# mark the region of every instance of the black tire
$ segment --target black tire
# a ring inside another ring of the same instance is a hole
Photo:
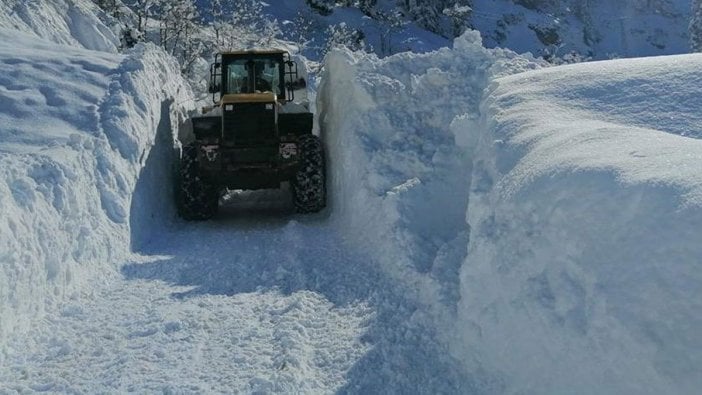
[[[311,135],[304,135],[299,137],[298,142],[298,148],[300,152],[300,166],[291,184],[292,185],[293,201],[295,208],[298,213],[311,213],[318,212],[323,209],[326,205],[325,164],[324,150],[321,141],[317,136]]]
[[[178,189],[177,188],[178,211],[181,218],[188,220],[206,220],[211,218],[218,212],[219,188],[201,177],[199,167],[197,156],[197,145],[194,143],[184,147],[180,163]]]

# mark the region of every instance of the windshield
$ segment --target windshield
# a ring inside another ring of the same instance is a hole
[[[279,64],[275,60],[269,59],[259,59],[255,60],[247,59],[238,59],[231,62],[227,65],[226,76],[227,84],[225,93],[230,94],[264,92],[272,92],[281,95],[280,88],[280,75]]]

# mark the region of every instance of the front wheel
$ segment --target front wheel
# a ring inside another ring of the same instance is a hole
[[[198,145],[194,143],[184,147],[180,163],[179,176],[179,184],[177,190],[178,210],[179,214],[183,219],[190,220],[206,220],[212,218],[216,213],[218,209],[219,191],[217,187],[203,178],[200,171],[197,156]]]
[[[299,168],[292,181],[293,202],[297,213],[311,213],[318,212],[323,209],[326,205],[325,164],[324,150],[321,141],[317,136],[311,135],[304,135],[299,137],[298,142],[298,147],[300,154],[300,159]]]

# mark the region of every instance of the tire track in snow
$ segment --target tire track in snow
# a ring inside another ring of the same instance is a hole
[[[180,223],[177,228],[165,229],[146,246],[141,257],[123,267],[124,279],[105,285],[103,289],[70,301],[30,338],[14,340],[9,347],[8,364],[0,368],[0,388],[22,391],[93,392],[115,391],[160,392],[289,392],[359,393],[383,391],[425,393],[456,393],[470,381],[444,359],[431,328],[416,314],[418,307],[404,297],[368,258],[352,253],[324,217],[291,217],[286,207],[260,210],[236,207],[226,209],[219,219],[205,223]],[[242,207],[258,199],[255,194],[244,199]]]

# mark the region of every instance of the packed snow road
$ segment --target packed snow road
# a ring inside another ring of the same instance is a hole
[[[93,393],[117,391],[163,392],[378,392],[382,390],[455,392],[468,383],[439,347],[430,323],[412,320],[417,307],[390,283],[373,261],[346,248],[338,233],[321,217],[297,217],[284,206],[272,207],[262,202],[260,197],[286,199],[284,194],[266,193],[235,199],[215,222],[188,224],[163,232],[144,247],[143,255],[123,267],[122,276],[105,279],[93,293],[70,300],[57,312],[50,315],[26,337],[13,340],[0,371],[0,381],[4,390]]]

